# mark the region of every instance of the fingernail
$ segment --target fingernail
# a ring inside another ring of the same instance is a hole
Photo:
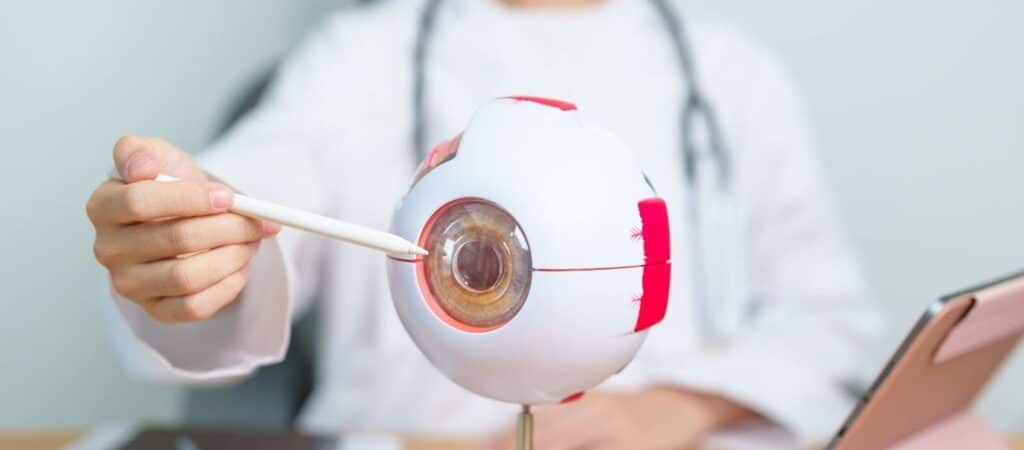
[[[146,168],[152,161],[152,159],[146,151],[141,150],[134,153],[126,162],[124,168],[124,173],[121,175],[127,180],[134,180],[140,171]]]
[[[261,221],[262,231],[265,236],[269,236],[275,234],[281,230],[281,225],[277,223],[268,221]]]
[[[221,210],[225,210],[231,206],[233,195],[231,191],[223,187],[214,187],[209,193],[210,204],[214,209]]]

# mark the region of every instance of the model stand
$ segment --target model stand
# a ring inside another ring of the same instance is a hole
[[[523,405],[520,413],[518,417],[517,425],[516,448],[518,450],[533,450],[533,418],[530,405]]]

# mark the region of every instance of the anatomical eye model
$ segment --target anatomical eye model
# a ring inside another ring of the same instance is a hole
[[[499,98],[478,109],[463,133],[436,146],[417,171],[411,188],[394,212],[392,231],[429,251],[429,255],[412,259],[388,258],[388,274],[394,305],[405,328],[426,357],[449,378],[470,391],[497,400],[524,405],[522,434],[529,434],[529,405],[555,403],[573,399],[623,369],[638,351],[648,328],[661,320],[667,307],[670,268],[668,215],[664,202],[656,196],[630,151],[615,137],[593,124],[571,103],[534,97]]]

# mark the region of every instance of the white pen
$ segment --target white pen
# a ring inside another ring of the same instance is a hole
[[[268,220],[282,225],[300,229],[319,234],[338,240],[391,254],[404,255],[428,255],[427,251],[399,236],[383,231],[334,219],[308,212],[241,195],[236,193],[230,211],[234,213],[252,218]],[[169,175],[159,174],[155,181],[164,182],[181,181]],[[117,173],[111,173],[111,178],[121,180]]]

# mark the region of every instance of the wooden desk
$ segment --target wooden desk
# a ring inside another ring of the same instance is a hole
[[[58,450],[72,443],[83,434],[77,431],[54,431],[52,432],[0,432],[0,450]],[[465,441],[446,441],[427,439],[407,439],[405,449],[410,450],[479,450],[479,444]],[[1024,436],[1014,436],[1009,438],[1011,450],[1024,450]]]
[[[29,432],[0,432],[0,450],[58,450],[72,443],[80,437],[83,433],[76,431]]]

